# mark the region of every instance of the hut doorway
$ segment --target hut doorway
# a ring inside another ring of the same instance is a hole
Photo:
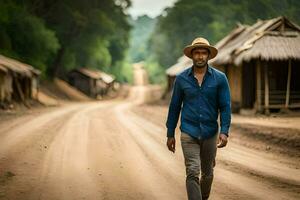
[[[254,64],[251,62],[249,63],[244,63],[242,67],[242,102],[241,107],[247,109],[251,109],[254,107],[255,99],[255,92],[256,88],[255,87],[256,79],[255,75],[256,73]]]
[[[286,96],[287,82],[288,71],[287,62],[281,61],[276,62],[272,61],[269,61],[269,62],[265,64],[268,65],[268,71],[263,73],[268,73],[269,78],[269,101],[270,105],[284,105],[285,103]]]
[[[297,61],[291,61],[291,80],[290,89],[291,91],[290,102],[289,102],[292,108],[297,107],[299,108],[300,102],[300,81],[299,77],[300,73],[300,62],[299,60]]]
[[[298,62],[294,61],[272,61],[268,63],[269,89],[269,100],[271,107],[281,108],[286,107],[294,108],[292,107],[299,105],[300,101],[300,80],[297,76],[300,72],[299,68],[295,66],[300,64],[298,60]],[[289,74],[290,74],[290,80],[288,80]],[[290,72],[289,71],[289,64],[290,66]],[[290,81],[289,86],[287,85]],[[287,95],[288,97],[288,103],[287,100]]]

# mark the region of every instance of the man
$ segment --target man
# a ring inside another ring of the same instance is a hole
[[[207,200],[210,194],[213,177],[213,169],[215,165],[215,160],[217,147],[221,148],[226,146],[231,119],[230,93],[229,88],[228,81],[224,73],[219,71],[208,64],[208,60],[213,58],[217,55],[218,51],[215,47],[211,46],[207,40],[203,38],[196,38],[191,45],[184,48],[184,54],[193,60],[193,66],[180,73],[176,78],[174,83],[173,92],[170,104],[166,126],[167,126],[167,148],[174,153],[176,141],[174,135],[180,113],[181,111],[181,142],[186,168],[186,187],[189,200]],[[218,135],[218,116],[220,112],[220,132]],[[200,170],[201,168],[201,178],[199,181]],[[217,138],[219,139],[218,145]]]

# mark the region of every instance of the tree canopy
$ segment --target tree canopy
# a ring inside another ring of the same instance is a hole
[[[178,0],[173,7],[167,8],[161,16],[159,16],[155,30],[152,34],[149,44],[151,51],[158,62],[164,69],[175,63],[182,54],[183,47],[190,44],[195,37],[201,36],[206,38],[213,44],[225,36],[235,27],[237,23],[247,24],[251,24],[255,23],[257,19],[268,19],[282,15],[287,17],[296,23],[300,23],[300,1],[294,0],[255,0],[251,1],[235,0],[211,0],[207,1],[191,0]]]
[[[146,61],[146,66],[150,73],[150,79],[155,82],[164,80],[164,70],[175,63],[182,54],[183,47],[191,43],[195,37],[202,36],[206,38],[213,44],[228,34],[238,23],[247,24],[253,24],[258,19],[268,19],[282,15],[287,17],[296,23],[300,23],[300,0],[255,0],[251,1],[235,0],[211,0],[207,1],[195,0],[178,0],[173,7],[166,8],[161,15],[154,19],[147,16],[141,16],[134,20],[127,14],[128,8],[131,4],[131,0],[4,0],[0,0],[0,53],[20,60],[36,67],[49,77],[62,76],[71,69],[81,67],[87,67],[99,69],[114,74],[119,81],[129,81],[131,77],[131,63],[142,61]]]
[[[69,70],[73,68],[85,66],[111,71],[124,59],[126,51],[129,45],[129,36],[130,26],[128,20],[128,16],[125,11],[131,4],[130,0],[58,0],[0,0],[0,53],[16,58],[33,65],[45,72],[51,77],[62,75]]]

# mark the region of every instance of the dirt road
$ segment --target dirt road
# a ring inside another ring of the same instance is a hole
[[[143,199],[180,200],[186,199],[184,167],[182,153],[179,140],[177,140],[177,147],[175,155],[168,151],[165,145],[165,131],[164,122],[167,108],[157,107],[138,106],[135,99],[129,99],[76,104],[69,105],[43,112],[37,115],[27,115],[0,123],[0,200],[75,200],[79,199],[96,200],[139,200]],[[299,158],[275,154],[248,147],[239,142],[238,134],[233,134],[228,147],[218,150],[212,194],[211,199],[215,200],[224,199],[250,199],[295,200],[300,198],[300,167]]]

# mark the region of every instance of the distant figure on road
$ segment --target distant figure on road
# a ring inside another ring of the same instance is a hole
[[[191,45],[184,48],[184,54],[193,60],[193,66],[187,69],[178,75],[175,80],[166,124],[167,128],[167,146],[170,151],[175,152],[175,131],[180,113],[181,111],[181,142],[186,168],[186,187],[189,200],[205,200],[209,198],[211,187],[213,180],[213,169],[215,165],[215,160],[217,148],[221,148],[226,146],[231,120],[231,106],[229,86],[228,81],[224,73],[208,65],[208,60],[213,58],[217,55],[218,51],[215,47],[211,46],[207,40],[203,38],[196,38]],[[218,116],[220,112],[220,133],[218,133]],[[201,178],[199,181],[200,170],[201,168]]]

